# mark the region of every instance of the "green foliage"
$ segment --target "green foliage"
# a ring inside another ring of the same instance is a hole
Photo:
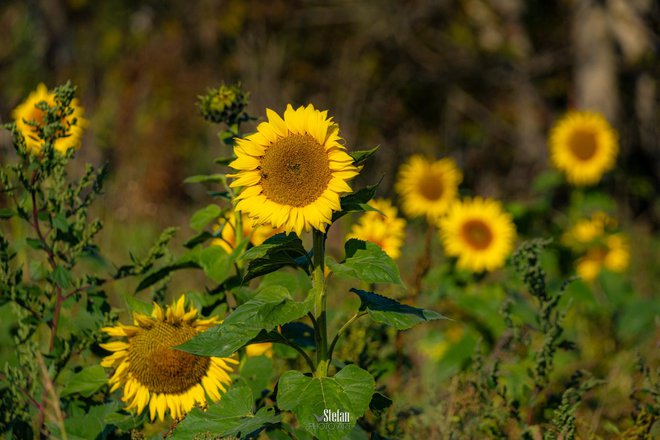
[[[87,165],[78,180],[69,176],[69,163],[76,156],[73,148],[61,155],[53,146],[56,139],[69,135],[70,126],[61,123],[63,115],[71,115],[75,88],[68,84],[55,89],[55,104],[39,103],[36,107],[45,112],[43,125],[32,125],[42,144],[40,152],[27,152],[23,136],[12,123],[4,127],[11,131],[17,161],[4,164],[0,170],[3,196],[8,205],[2,212],[0,236],[0,308],[11,309],[11,348],[15,355],[2,365],[2,392],[0,429],[27,439],[40,434],[71,438],[94,438],[106,429],[104,416],[117,409],[115,404],[97,405],[107,384],[106,371],[98,365],[88,366],[87,361],[102,338],[99,328],[111,324],[116,317],[107,299],[105,286],[126,278],[143,274],[168,253],[166,248],[174,233],[174,229],[166,230],[144,258],[131,257],[132,262],[118,267],[116,271],[104,275],[108,266],[94,240],[103,227],[98,219],[90,218],[89,209],[101,194],[106,167],[97,168]],[[84,413],[63,418],[63,410],[81,404],[89,407]]]
[[[343,262],[339,263],[329,260],[328,265],[332,272],[339,278],[346,278],[359,280],[370,283],[387,283],[403,285],[396,263],[376,244],[355,239],[351,239],[346,242],[345,247],[346,258]]]
[[[448,319],[436,312],[413,307],[382,296],[372,292],[368,292],[353,288],[350,290],[359,296],[361,301],[360,310],[367,311],[370,317],[376,322],[393,326],[399,330],[405,330],[425,321],[441,319]]]
[[[278,406],[283,409],[292,411],[296,416],[300,424],[308,431],[320,439],[339,439],[351,431],[358,418],[362,416],[368,407],[374,390],[374,379],[368,372],[354,365],[348,365],[331,378],[325,377],[308,377],[297,371],[289,371],[283,374],[280,378],[277,397]],[[334,420],[323,420],[324,412],[328,410],[335,412],[339,411],[348,413],[349,417],[338,421]]]
[[[253,398],[251,389],[247,386],[242,384],[236,384],[229,388],[218,403],[212,405],[205,411],[196,408],[191,411],[181,423],[177,424],[171,436],[166,437],[172,439],[190,439],[200,434],[207,433],[223,437],[255,438],[260,431],[268,426],[280,422],[280,416],[275,414],[274,409],[263,407],[253,412]]]
[[[312,308],[314,298],[310,295],[305,301],[301,302],[294,301],[289,292],[282,286],[271,286],[264,288],[252,299],[234,310],[223,323],[195,337],[177,348],[197,355],[223,357],[229,356],[245,345],[259,334],[261,330],[269,331],[278,326],[305,316]]]

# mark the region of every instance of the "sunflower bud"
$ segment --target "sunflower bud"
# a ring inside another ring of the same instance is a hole
[[[206,120],[216,123],[225,123],[228,125],[246,121],[249,117],[245,111],[248,103],[248,93],[243,92],[240,87],[240,84],[229,86],[222,84],[218,88],[208,89],[207,94],[203,96],[199,96],[198,106],[201,114]]]

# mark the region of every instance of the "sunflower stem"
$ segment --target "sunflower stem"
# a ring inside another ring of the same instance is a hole
[[[325,267],[325,243],[326,237],[325,233],[314,229],[313,232],[313,260],[314,264],[313,279],[313,286],[315,293],[315,308],[314,313],[317,324],[316,328],[317,351],[317,362],[315,376],[320,377],[326,377],[329,363],[326,309],[327,298],[326,294],[324,269]]]

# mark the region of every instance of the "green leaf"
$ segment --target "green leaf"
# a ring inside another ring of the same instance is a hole
[[[356,166],[360,165],[365,162],[376,153],[379,148],[379,145],[373,148],[368,150],[360,150],[348,153],[353,159],[353,164]]]
[[[288,371],[281,376],[278,386],[277,403],[281,409],[292,411],[296,416],[300,425],[321,440],[329,440],[340,439],[350,432],[356,423],[358,418],[364,415],[374,392],[375,382],[370,373],[354,365],[349,365],[340,371],[333,377],[309,377],[298,371]],[[337,422],[324,419],[325,411],[346,413],[347,421]]]
[[[16,213],[12,210],[9,208],[0,208],[0,219],[8,219],[13,217]]]
[[[226,252],[221,246],[210,246],[205,248],[204,248],[199,252],[198,259],[199,264],[207,276],[217,283],[220,284],[228,278],[232,274],[234,260],[231,255]]]
[[[184,180],[184,183],[202,183],[207,182],[226,183],[226,176],[223,174],[213,174],[211,175],[197,175],[189,177]]]
[[[301,267],[307,272],[309,271],[309,262],[307,257],[307,253],[299,237],[293,233],[287,235],[282,233],[269,238],[264,243],[249,250],[242,256],[241,260],[248,263],[248,268],[243,280],[245,282],[257,277],[268,274],[286,266]]]
[[[248,438],[249,434],[256,433],[266,426],[280,422],[280,416],[275,414],[274,408],[261,408],[254,414],[253,409],[253,398],[251,389],[247,386],[240,384],[229,388],[218,403],[210,405],[205,412],[196,407],[188,414],[182,422],[177,425],[170,439],[174,440],[183,439],[188,440],[207,432],[216,436],[225,437]]]
[[[404,330],[422,322],[441,319],[449,319],[444,316],[434,311],[413,307],[374,293],[353,288],[349,290],[360,297],[361,303],[360,310],[367,310],[370,316],[374,321],[385,324],[391,325],[400,330]]]
[[[71,287],[72,281],[71,275],[70,271],[66,269],[61,266],[56,266],[51,275],[52,281],[62,288],[66,289]]]
[[[214,237],[214,235],[207,231],[203,231],[201,232],[185,242],[184,247],[191,249],[204,242]]]
[[[84,397],[90,397],[109,382],[104,368],[99,365],[95,365],[86,368],[75,374],[67,381],[66,385],[59,395],[63,397],[73,394],[80,394]]]
[[[149,303],[140,300],[128,293],[124,295],[124,300],[125,300],[130,311],[146,315],[150,315],[153,309],[153,305]]]
[[[377,412],[383,411],[391,406],[393,402],[390,398],[381,393],[377,392],[373,394],[373,395],[369,404],[369,407],[372,411]]]
[[[66,233],[69,229],[69,225],[66,219],[61,213],[57,213],[53,218],[52,223],[55,228],[60,231]]]
[[[36,250],[43,250],[44,248],[42,242],[38,239],[30,238],[26,238],[26,244],[30,247]]]
[[[228,165],[235,160],[236,160],[236,157],[232,156],[230,157],[222,157],[214,159],[214,161],[216,164],[223,165]]]
[[[341,210],[333,213],[332,222],[334,222],[350,212],[361,212],[370,210],[367,204],[375,195],[378,184],[374,185],[370,185],[350,194],[344,196],[340,198],[340,202]]]
[[[196,231],[200,231],[210,223],[216,220],[223,213],[219,205],[211,204],[201,209],[194,213],[190,221],[190,227]]]
[[[106,426],[105,421],[106,417],[117,410],[117,403],[113,402],[108,404],[90,407],[88,411],[84,414],[80,414],[67,417],[64,421],[64,426],[66,431],[66,435],[57,435],[59,429],[55,423],[52,424],[54,429],[51,429],[51,438],[66,438],[69,440],[86,440],[91,439],[104,438],[102,434]]]
[[[396,263],[376,244],[354,239],[346,241],[345,248],[347,258],[344,262],[338,263],[328,258],[328,265],[337,278],[348,278],[357,279],[369,283],[387,283],[403,285]]]
[[[251,357],[247,357],[240,369],[240,374],[246,381],[252,390],[254,396],[260,396],[263,390],[267,388],[273,378],[274,370],[273,360],[265,356],[255,356]]]
[[[40,281],[47,277],[48,273],[48,270],[46,266],[43,262],[36,260],[30,260],[28,267],[28,272],[32,281]]]
[[[285,287],[279,286],[269,286],[260,290],[253,299],[240,306],[226,318],[223,323],[195,336],[190,340],[176,348],[196,355],[224,357],[229,356],[258,335],[263,330],[269,331],[280,325],[300,318],[308,313],[312,309],[314,297],[310,294],[304,302],[295,302]]]

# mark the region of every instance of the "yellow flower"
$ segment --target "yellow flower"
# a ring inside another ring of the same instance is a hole
[[[295,231],[298,235],[313,228],[322,231],[330,224],[333,211],[340,211],[340,194],[353,191],[346,181],[358,175],[358,169],[354,166],[352,157],[347,154],[339,136],[339,127],[327,115],[327,111],[321,112],[311,105],[294,109],[289,104],[282,119],[275,111],[267,109],[268,122],[262,122],[257,128],[258,132],[238,141],[234,151],[238,158],[229,165],[239,171],[229,177],[235,177],[230,187],[244,187],[236,199],[236,209],[244,212],[258,224],[270,224],[287,232]]]
[[[246,348],[246,355],[249,357],[264,356],[268,357],[272,357],[272,348],[273,344],[268,342],[264,343],[249,344]]]
[[[397,259],[400,255],[400,249],[403,243],[405,236],[405,228],[406,222],[397,216],[397,210],[388,199],[375,199],[368,203],[383,213],[372,211],[365,212],[359,219],[357,223],[352,226],[351,232],[347,235],[347,239],[354,238],[375,243],[386,253],[393,259]]]
[[[157,416],[162,421],[168,408],[172,418],[181,418],[197,404],[204,406],[209,398],[216,402],[226,390],[225,386],[231,384],[231,364],[239,363],[231,358],[203,357],[170,348],[184,343],[197,334],[220,323],[217,318],[202,319],[198,318],[198,310],[191,306],[185,310],[185,297],[181,296],[176,302],[164,310],[155,303],[151,316],[134,313],[134,325],[128,326],[120,324],[114,327],[106,327],[101,330],[114,337],[126,337],[128,341],[115,341],[99,345],[113,354],[104,358],[101,365],[105,367],[116,367],[109,381],[112,392],[123,386],[123,401],[128,404],[127,409],[135,409],[138,414],[148,407],[151,421]]]
[[[591,218],[587,219],[583,219],[579,221],[563,235],[562,242],[566,245],[575,248],[581,248],[585,245],[591,243],[595,240],[603,236],[607,228],[616,227],[616,220],[611,217],[602,211],[599,211],[592,214]]]
[[[447,211],[448,207],[457,196],[458,186],[462,180],[462,174],[452,159],[443,159],[431,162],[421,156],[412,156],[400,169],[396,189],[402,199],[402,208],[405,214],[410,217],[416,217],[424,215],[431,221],[436,220]]]
[[[477,197],[475,198],[453,203],[445,217],[441,218],[439,222],[440,234],[447,255],[458,257],[457,266],[476,272],[486,270],[491,271],[504,265],[505,260],[512,250],[516,234],[515,227],[510,215],[504,211],[500,203],[494,200]]]
[[[22,103],[12,112],[12,116],[16,122],[17,129],[23,136],[25,140],[27,150],[37,155],[43,146],[44,141],[38,137],[37,130],[33,125],[29,125],[28,122],[34,122],[43,128],[45,121],[45,112],[35,106],[44,100],[51,107],[55,106],[55,93],[49,92],[44,84],[39,84],[36,90],[31,93],[26,100]],[[62,124],[67,128],[67,133],[61,137],[56,138],[53,146],[56,151],[63,154],[70,148],[79,148],[84,127],[87,125],[87,120],[83,118],[84,110],[78,103],[78,99],[74,99],[71,103],[73,113],[61,119]]]
[[[579,260],[577,264],[577,272],[579,276],[587,281],[593,281],[598,275],[603,268],[616,272],[624,272],[629,265],[630,253],[629,245],[627,239],[621,234],[613,234],[606,237],[601,243],[597,244],[587,251],[586,255]]]
[[[221,246],[227,253],[231,253],[235,248],[237,244],[236,237],[236,212],[229,212],[226,217],[220,220],[218,228],[222,228],[221,238],[217,238],[212,241],[213,245]],[[252,245],[257,246],[263,243],[266,239],[283,231],[282,229],[276,229],[267,225],[253,226],[251,220],[244,214],[242,214],[242,237],[249,240]]]
[[[603,174],[613,168],[618,150],[618,135],[604,117],[595,112],[577,111],[571,111],[556,123],[551,131],[549,139],[550,157],[555,167],[565,173],[567,180],[574,185],[586,185],[598,183]]]

